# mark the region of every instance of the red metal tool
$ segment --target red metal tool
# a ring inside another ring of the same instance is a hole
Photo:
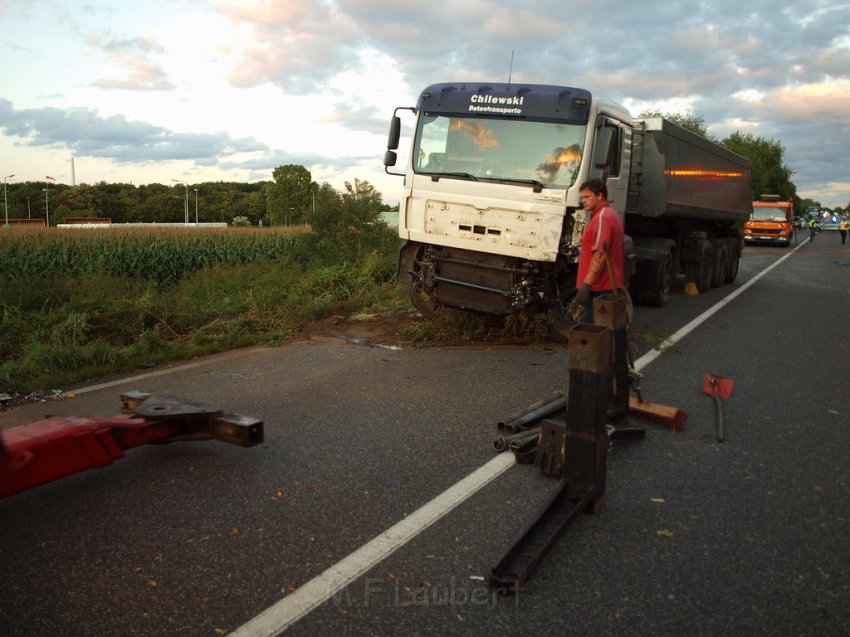
[[[709,373],[705,373],[703,379],[703,391],[715,399],[716,413],[717,437],[718,442],[724,442],[725,437],[723,411],[721,398],[728,398],[731,394],[733,383],[732,379]]]
[[[126,449],[148,444],[173,442],[181,440],[204,440],[215,439],[245,447],[257,445],[263,441],[264,429],[263,422],[251,417],[224,413],[218,408],[168,396],[154,396],[141,392],[129,392],[121,396],[123,414],[109,417],[50,417],[0,432],[0,499],[90,468],[102,468],[123,457]]]

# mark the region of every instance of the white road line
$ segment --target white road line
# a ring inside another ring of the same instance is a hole
[[[636,371],[640,371],[656,359],[664,352],[710,318],[757,282],[803,246],[809,240],[806,239],[792,251],[788,253],[736,290],[728,295],[722,300],[691,321],[662,342],[654,349],[649,351],[636,361],[634,365]]]
[[[184,371],[190,369],[215,363],[225,360],[233,356],[241,356],[244,350],[237,350],[229,352],[225,352],[206,356],[202,359],[189,363],[173,365],[169,365],[169,367],[150,372],[146,372],[98,384],[82,387],[77,389],[73,389],[68,392],[77,395],[117,386],[137,383],[137,381]],[[255,348],[259,349],[260,345]]]
[[[505,452],[496,456],[490,461],[387,530],[255,617],[230,634],[234,637],[272,637],[281,633],[357,579],[510,468],[515,465],[513,453]],[[643,355],[634,365],[638,371],[646,367],[666,350],[691,332],[776,267],[803,245],[796,248],[662,342],[659,347]]]
[[[211,363],[213,359],[210,359],[168,368],[151,372],[143,373],[125,378],[71,390],[68,392],[77,395],[121,385],[130,384],[144,379],[173,373],[183,371]]]
[[[396,524],[248,622],[230,634],[236,637],[271,637],[283,631],[344,588],[444,516],[515,464],[514,454],[505,452],[498,455],[481,467]]]

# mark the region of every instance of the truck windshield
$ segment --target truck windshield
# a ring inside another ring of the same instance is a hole
[[[547,187],[568,188],[575,182],[582,156],[586,126],[557,123],[499,119],[452,117],[422,113],[418,121],[414,149],[414,170],[419,173],[480,180],[513,181],[528,183],[538,182]]]
[[[759,221],[786,221],[786,209],[781,207],[763,206],[753,207],[753,212],[752,219]]]

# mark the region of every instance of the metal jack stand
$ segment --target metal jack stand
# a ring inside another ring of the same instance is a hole
[[[630,386],[630,379],[627,352],[628,343],[627,328],[628,321],[624,297],[610,293],[594,299],[594,324],[606,327],[611,331],[612,375],[612,385],[608,405],[608,421],[613,423],[627,418],[628,412],[628,401]]]
[[[632,384],[627,327],[629,323],[626,297],[619,294],[609,294],[594,298],[594,323],[608,328],[611,332],[611,349],[612,359],[611,368],[612,384],[608,403],[607,422],[613,429],[610,434],[612,438],[644,438],[645,428],[630,425],[628,419],[630,407],[630,389]]]
[[[566,421],[551,419],[543,421],[535,464],[546,474],[560,479],[558,485],[538,513],[517,535],[506,552],[491,571],[490,584],[504,593],[519,591],[527,580],[531,571],[580,512],[594,513],[604,501],[606,461],[608,446],[607,415],[611,386],[611,332],[606,326],[582,324],[573,329],[569,342],[569,389]]]

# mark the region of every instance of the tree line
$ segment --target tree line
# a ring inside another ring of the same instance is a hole
[[[50,225],[55,225],[70,217],[91,217],[110,218],[113,223],[184,223],[187,209],[190,222],[198,221],[232,224],[235,218],[245,218],[252,226],[316,224],[345,222],[336,217],[350,215],[366,220],[392,208],[383,202],[381,194],[369,182],[356,179],[338,190],[326,182],[319,184],[313,181],[309,170],[299,165],[287,165],[274,168],[273,180],[250,183],[220,181],[183,185],[108,183],[70,185],[39,182],[12,182],[6,184],[6,202],[9,219],[44,219],[49,214]]]

